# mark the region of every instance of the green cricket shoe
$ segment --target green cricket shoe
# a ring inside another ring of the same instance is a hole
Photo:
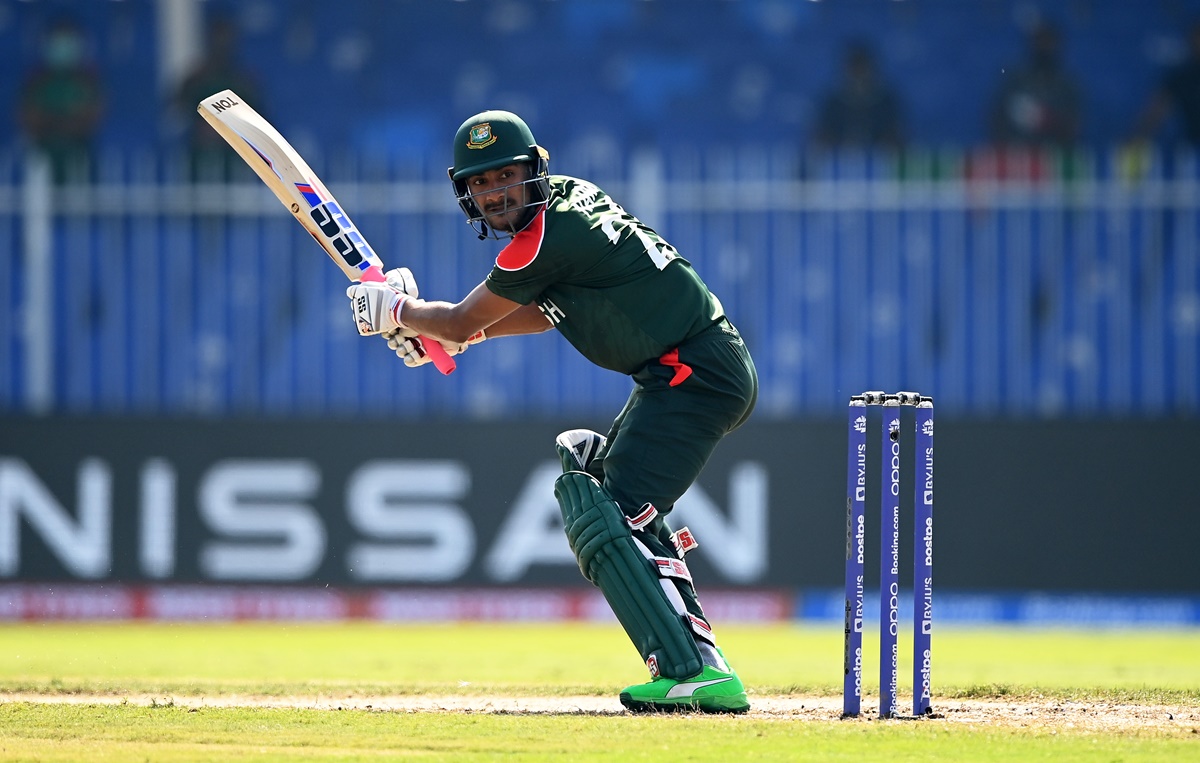
[[[705,666],[701,673],[689,679],[681,681],[664,677],[657,678],[647,683],[626,687],[620,694],[620,702],[632,712],[686,712],[729,713],[738,714],[747,712],[750,706],[741,679],[733,672],[723,672],[711,666]]]

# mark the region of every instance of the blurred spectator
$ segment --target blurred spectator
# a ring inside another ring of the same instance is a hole
[[[234,19],[226,16],[214,16],[208,25],[205,51],[198,66],[183,79],[177,91],[176,104],[187,126],[186,137],[193,176],[204,178],[228,178],[231,170],[240,171],[241,160],[232,153],[224,141],[195,111],[200,101],[224,89],[231,89],[262,114],[263,109],[256,78],[241,66],[238,60],[239,31]]]
[[[86,173],[95,137],[103,112],[104,93],[99,75],[89,59],[86,40],[82,30],[74,21],[65,18],[55,21],[49,28],[42,44],[40,63],[25,82],[20,95],[19,117],[22,128],[33,144],[48,156],[56,183],[72,177],[81,177]]]
[[[879,76],[874,55],[865,43],[855,42],[847,45],[842,76],[836,86],[825,95],[820,109],[815,137],[816,142],[824,147],[887,148],[899,148],[903,141],[903,117],[900,99],[894,90]]]
[[[1155,136],[1166,121],[1173,115],[1178,117],[1181,139],[1195,146],[1200,146],[1200,22],[1195,22],[1191,28],[1188,37],[1188,54],[1182,61],[1166,70],[1135,127],[1134,140],[1147,142]]]
[[[1081,102],[1080,89],[1076,80],[1062,68],[1060,36],[1056,27],[1042,22],[1029,33],[1028,60],[1014,70],[1005,73],[994,99],[990,119],[991,136],[996,144],[1036,147],[1068,147],[1079,139],[1081,131]]]

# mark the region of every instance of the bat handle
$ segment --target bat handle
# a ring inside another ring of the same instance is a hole
[[[456,369],[456,362],[445,350],[440,343],[436,340],[421,336],[422,344],[426,352],[437,369],[444,375],[448,375]]]
[[[456,361],[446,353],[440,342],[420,335],[423,348],[437,369],[444,375],[448,375],[456,369]],[[379,266],[373,265],[361,273],[360,281],[386,282],[386,278]]]

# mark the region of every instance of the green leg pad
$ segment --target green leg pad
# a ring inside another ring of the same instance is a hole
[[[617,618],[647,664],[656,664],[660,675],[679,680],[694,676],[703,669],[702,658],[689,627],[665,594],[656,571],[635,544],[624,514],[600,483],[586,473],[573,471],[563,474],[556,480],[554,491],[562,512],[565,532],[583,575],[600,589]]]

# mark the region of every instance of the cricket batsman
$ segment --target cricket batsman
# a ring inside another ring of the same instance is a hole
[[[360,335],[381,334],[410,368],[429,362],[418,335],[436,339],[453,356],[486,339],[556,330],[593,364],[631,377],[635,387],[605,436],[583,428],[564,432],[555,439],[564,470],[553,485],[568,541],[584,577],[600,589],[649,670],[651,681],[624,688],[619,699],[630,711],[694,710],[740,714],[750,708],[742,682],[725,658],[699,600],[683,555],[697,544],[685,527],[673,533],[666,520],[677,500],[697,478],[719,442],[748,419],[757,399],[757,373],[748,349],[717,298],[675,248],[589,181],[547,173],[549,156],[520,117],[507,111],[485,111],[467,119],[454,136],[453,165],[448,171],[459,204],[480,237],[506,240],[486,278],[458,303],[420,299],[415,279],[407,267],[389,271],[386,283],[356,283],[347,290]]]

